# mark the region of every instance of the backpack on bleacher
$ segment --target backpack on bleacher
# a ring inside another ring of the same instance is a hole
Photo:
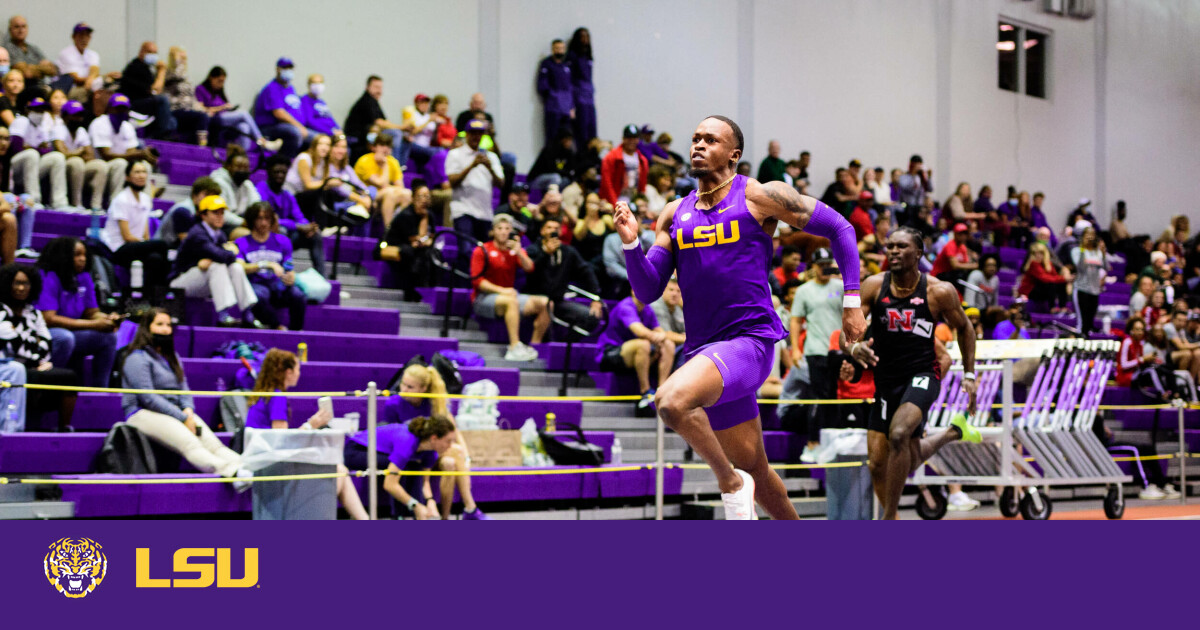
[[[106,436],[101,450],[98,454],[95,463],[95,468],[98,473],[120,474],[156,474],[158,470],[153,445],[146,435],[127,423],[115,423]]]

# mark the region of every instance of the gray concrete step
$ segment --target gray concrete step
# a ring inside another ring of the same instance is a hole
[[[0,503],[0,520],[30,520],[63,519],[74,518],[74,506],[73,502],[55,501],[34,501],[30,502],[8,502]]]
[[[382,300],[402,301],[405,292],[398,289],[384,288],[371,286],[367,287],[362,287],[344,288],[343,290],[349,292],[352,298],[360,298]]]
[[[636,418],[636,410],[635,403],[631,402],[585,402],[583,412],[585,418],[591,416],[600,417],[623,418]],[[655,420],[654,418],[646,418],[645,425],[653,429]]]
[[[508,361],[501,358],[493,358],[486,358],[486,366],[496,368],[513,368],[521,370],[535,370],[544,371],[547,367],[546,363],[540,359],[532,361]]]
[[[631,449],[624,445],[624,440],[622,440],[622,463],[637,463],[656,462],[656,449]],[[664,449],[664,461],[683,461],[684,457],[684,449]]]
[[[401,320],[402,325],[425,328],[441,329],[444,319],[442,315],[435,315],[429,312],[418,313],[414,312],[403,313]],[[456,317],[452,317],[450,321],[450,332],[452,336],[457,336],[456,333],[463,329],[460,319]],[[474,320],[468,320],[465,330],[472,331],[480,331],[478,323]],[[484,335],[484,341],[486,341],[486,335]]]
[[[682,505],[681,518],[695,520],[724,520],[724,509],[721,500],[713,501],[689,502]],[[803,518],[820,517],[826,515],[826,501],[824,497],[818,498],[792,498],[792,502],[798,514]],[[768,517],[761,507],[756,506],[760,520]]]
[[[581,422],[582,428],[586,430],[603,431],[631,431],[645,429],[654,431],[654,418],[620,417],[610,417],[590,415],[586,410],[586,406],[594,403],[584,403],[585,409]]]
[[[521,386],[520,391],[521,395],[532,396],[558,396],[559,391],[559,387],[529,386]],[[582,397],[601,396],[606,394],[602,390],[595,388],[579,388],[569,387],[567,396]]]
[[[656,448],[657,440],[655,427],[651,424],[646,430],[632,431],[616,431],[615,437],[621,440],[623,449],[627,450],[645,449],[652,450]],[[664,449],[684,451],[687,447],[686,441],[678,434],[667,432],[664,437]]]
[[[562,376],[561,372],[544,372],[524,371],[520,372],[520,383],[522,387],[528,386],[545,387],[553,387],[557,389],[562,384]],[[578,381],[579,387],[590,387],[594,385],[594,381],[586,375]],[[572,373],[568,380],[568,386],[573,387],[577,385],[576,377]]]
[[[682,488],[683,495],[708,496],[713,496],[721,494],[715,478],[710,470],[684,470],[685,474],[690,473],[700,473],[693,474],[691,479],[685,476]],[[820,484],[817,480],[809,478],[783,478],[783,483],[789,494],[801,494],[805,495],[820,490]]]
[[[435,328],[420,326],[410,326],[405,323],[406,320],[402,319],[402,323],[400,329],[400,335],[408,337],[420,337],[439,338],[441,331],[440,326]],[[451,338],[458,339],[459,341],[478,342],[485,342],[487,337],[485,332],[476,330],[465,330],[451,329],[449,334]]]

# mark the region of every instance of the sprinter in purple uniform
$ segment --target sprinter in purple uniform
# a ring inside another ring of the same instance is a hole
[[[631,285],[640,302],[651,303],[660,297],[673,272],[677,272],[688,328],[682,366],[656,390],[655,405],[664,423],[682,436],[716,473],[727,519],[750,520],[756,518],[754,504],[757,500],[773,519],[797,519],[797,514],[778,475],[768,466],[755,394],[770,373],[774,344],[786,335],[772,305],[768,276],[772,255],[772,238],[779,221],[830,240],[836,261],[844,272],[843,333],[850,342],[858,341],[866,327],[859,296],[858,252],[853,227],[833,209],[779,181],[765,184],[735,173],[745,145],[738,125],[724,116],[709,116],[698,125],[691,142],[691,175],[699,180],[700,190],[667,205],[659,218],[655,245],[644,255],[638,245],[636,219],[625,203],[618,203],[614,221],[623,243]]]

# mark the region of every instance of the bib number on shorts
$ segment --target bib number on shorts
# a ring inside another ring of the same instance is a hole
[[[913,378],[912,383],[912,387],[923,389],[928,389],[929,381],[929,376],[918,376]]]

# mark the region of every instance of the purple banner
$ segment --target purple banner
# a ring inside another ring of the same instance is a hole
[[[1103,628],[1132,623],[1156,625],[1189,617],[1190,567],[1198,554],[1190,544],[1166,551],[1194,534],[1194,524],[988,523],[882,523],[496,522],[477,524],[397,522],[267,522],[215,521],[66,521],[0,523],[0,628],[274,628],[365,627],[366,622],[401,629],[417,623],[446,627],[645,627],[652,623],[720,628],[765,623],[801,628],[882,625],[889,627],[971,625],[1102,621]],[[1162,553],[1123,553],[1120,549],[1141,550],[1151,539],[1164,545]],[[1137,604],[1149,591],[1155,593],[1153,609]]]

